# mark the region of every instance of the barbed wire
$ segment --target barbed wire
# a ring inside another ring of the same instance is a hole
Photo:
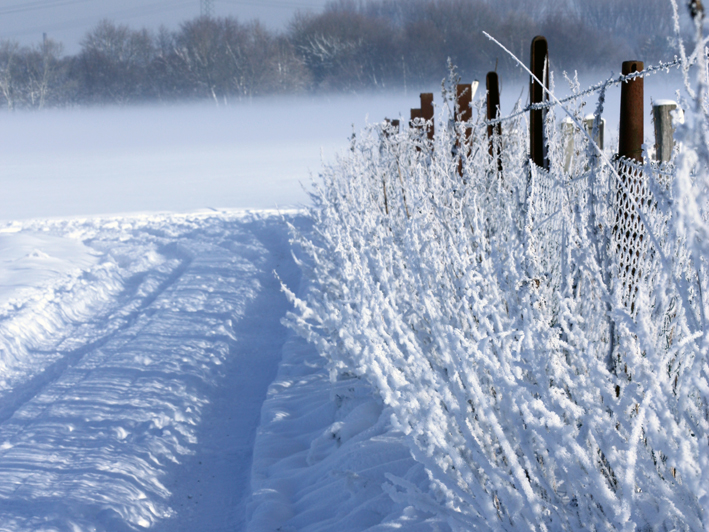
[[[643,78],[663,72],[668,72],[672,68],[679,68],[682,64],[682,58],[675,58],[673,61],[665,63],[661,62],[657,65],[651,66],[641,71],[635,72],[615,78],[610,78],[604,81],[598,83],[581,92],[575,93],[556,102],[549,101],[540,103],[530,104],[523,109],[506,116],[491,120],[485,120],[484,124],[491,125],[496,125],[511,120],[531,111],[548,109],[565,103],[570,102],[612,86],[616,86],[628,81],[638,78]]]

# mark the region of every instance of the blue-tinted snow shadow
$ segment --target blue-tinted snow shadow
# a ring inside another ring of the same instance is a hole
[[[281,323],[289,306],[274,272],[290,287],[297,287],[300,281],[300,272],[291,255],[288,230],[283,220],[271,218],[248,223],[243,226],[269,252],[259,266],[257,278],[260,289],[258,295],[250,301],[239,319],[234,320],[229,358],[221,367],[218,381],[211,390],[204,390],[210,400],[203,410],[202,421],[196,429],[197,444],[194,448],[195,453],[173,467],[165,486],[173,493],[168,503],[175,512],[174,517],[158,523],[154,528],[157,532],[244,530],[245,499],[250,495],[250,480],[254,441],[267,391],[277,372],[288,331]],[[304,216],[288,219],[297,226],[303,227],[309,223]]]

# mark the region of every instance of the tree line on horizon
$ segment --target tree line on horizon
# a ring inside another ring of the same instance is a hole
[[[673,59],[673,20],[667,0],[537,0],[532,12],[526,0],[335,0],[318,13],[297,13],[283,32],[269,30],[258,21],[242,22],[233,17],[199,17],[182,23],[178,29],[138,30],[105,19],[84,36],[79,53],[65,56],[62,44],[46,37],[42,43],[28,47],[9,40],[0,41],[0,103],[8,109],[209,99],[218,104],[262,95],[379,90],[416,89],[438,82],[446,75],[449,58],[463,79],[483,79],[486,72],[495,69],[508,79],[522,79],[524,74],[510,57],[481,33],[487,31],[526,62],[532,37],[541,34],[549,41],[551,68],[556,70],[609,73],[619,71],[622,60],[637,59],[647,63]]]

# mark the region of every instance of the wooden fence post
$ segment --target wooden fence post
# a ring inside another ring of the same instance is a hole
[[[472,99],[472,84],[458,84],[456,89],[457,115],[456,120],[462,122],[468,122],[472,117],[472,111],[471,107]]]
[[[410,118],[409,127],[411,128],[415,128],[420,129],[420,125],[416,124],[415,120],[423,117],[422,112],[420,108],[415,108],[417,109],[412,108],[410,111]]]
[[[546,39],[542,36],[537,36],[532,40],[531,51],[531,71],[537,79],[544,83],[544,87],[530,77],[530,104],[542,103],[549,98],[543,88],[549,88],[549,72],[548,45]],[[548,161],[546,151],[544,125],[545,113],[542,109],[530,111],[530,157],[535,164],[542,168],[548,168]]]
[[[487,100],[487,121],[498,119],[500,116],[500,102],[499,79],[496,72],[488,72],[486,78]],[[502,171],[500,148],[499,143],[495,151],[495,136],[499,140],[501,136],[501,123],[494,124],[496,125],[489,124],[487,130],[489,141],[489,156],[496,158],[498,171]]]
[[[674,128],[672,122],[671,112],[677,109],[677,103],[670,100],[656,100],[653,105],[653,116],[655,136],[656,159],[660,162],[667,162],[671,160],[674,144]]]
[[[643,160],[642,153],[642,147],[644,136],[644,116],[643,112],[644,82],[643,77],[638,77],[632,80],[623,83],[621,89],[621,103],[619,133],[619,146],[618,155],[634,160],[642,164]],[[627,61],[622,63],[622,74],[626,75],[644,70],[644,63],[640,61]]]

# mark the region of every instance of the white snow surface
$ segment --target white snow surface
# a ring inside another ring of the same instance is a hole
[[[5,222],[0,230],[0,531],[222,531],[408,530],[436,530],[432,517],[395,502],[386,494],[386,472],[420,483],[427,479],[389,423],[389,413],[362,380],[345,378],[332,385],[322,357],[280,323],[289,307],[277,277],[296,290],[302,275],[290,252],[286,220],[306,232],[310,221],[300,212],[207,211],[189,214],[163,214]]]
[[[96,216],[141,212],[191,212],[202,209],[275,209],[296,208],[308,203],[309,199],[303,187],[309,187],[312,175],[317,177],[323,161],[346,149],[354,126],[358,132],[368,120],[381,121],[386,116],[394,118],[418,103],[418,95],[382,94],[255,99],[218,107],[211,104],[191,104],[137,107],[114,107],[5,113],[0,131],[0,185],[4,193],[0,196],[0,220],[12,220],[75,216]]]

